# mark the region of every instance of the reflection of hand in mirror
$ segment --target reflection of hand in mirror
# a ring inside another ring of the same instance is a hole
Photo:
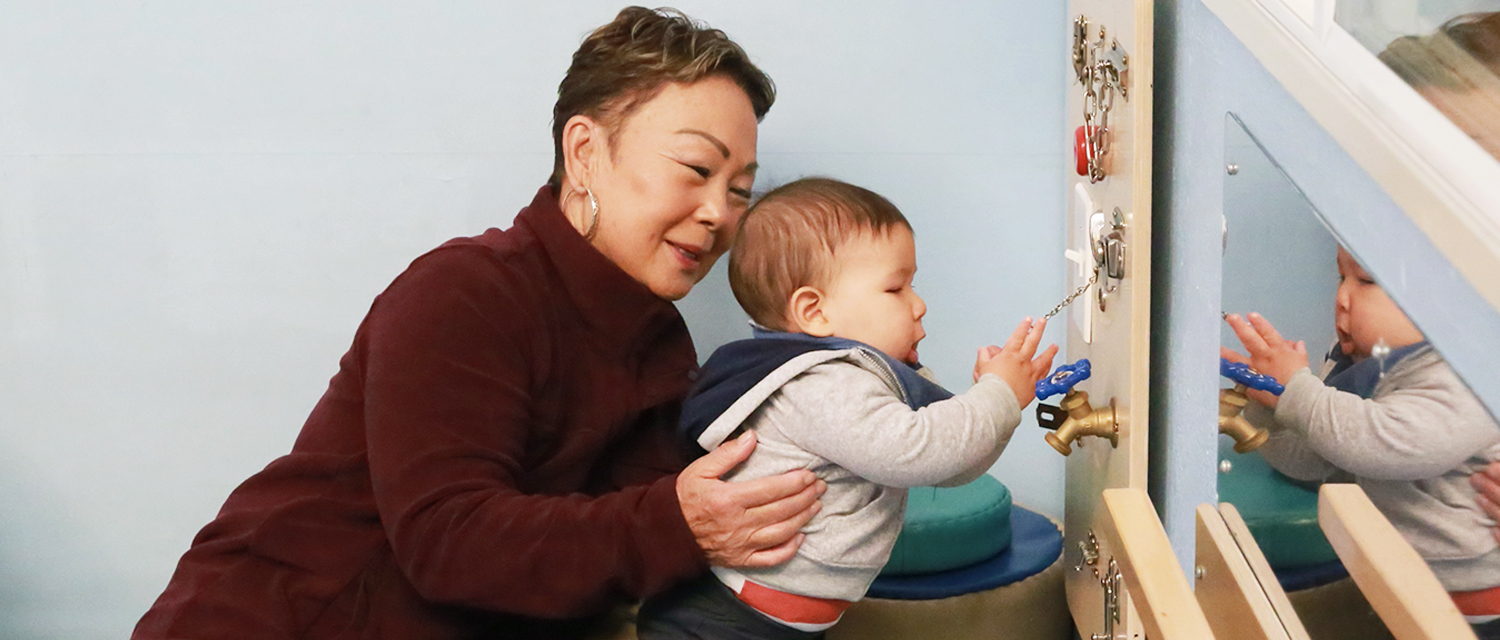
[[[1266,391],[1262,391],[1247,387],[1244,391],[1247,397],[1264,406],[1275,408],[1277,400],[1276,395]],[[1250,365],[1250,359],[1246,356],[1235,351],[1227,347],[1221,346],[1221,357],[1235,363],[1245,364],[1250,366],[1254,369],[1253,365]]]
[[[1228,314],[1225,319],[1249,354],[1248,358],[1221,346],[1221,356],[1234,362],[1247,363],[1254,369],[1275,379],[1285,386],[1296,372],[1309,367],[1305,344],[1301,341],[1294,342],[1285,340],[1269,321],[1258,314],[1250,313],[1248,321],[1237,314]],[[1278,397],[1265,392],[1253,392],[1248,395],[1267,407],[1275,408]]]
[[[1477,492],[1476,501],[1490,519],[1498,523],[1489,529],[1495,538],[1500,543],[1500,462],[1492,462],[1470,476],[1470,482]]]

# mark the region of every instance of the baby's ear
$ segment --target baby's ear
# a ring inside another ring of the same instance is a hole
[[[815,287],[803,286],[794,291],[790,298],[787,308],[789,330],[819,337],[826,337],[832,335],[832,327],[823,309],[825,295]]]

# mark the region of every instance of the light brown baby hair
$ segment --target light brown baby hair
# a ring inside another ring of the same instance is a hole
[[[884,234],[897,225],[911,230],[909,222],[889,200],[867,189],[830,178],[810,177],[785,184],[761,196],[743,217],[730,255],[729,276],[731,288],[738,302],[754,322],[775,330],[787,331],[787,306],[793,292],[803,286],[826,287],[836,274],[836,256],[841,247],[861,233]]]

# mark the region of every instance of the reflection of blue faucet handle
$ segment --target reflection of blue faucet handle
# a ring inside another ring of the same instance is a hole
[[[1222,376],[1226,377],[1239,384],[1243,384],[1248,388],[1267,392],[1280,396],[1284,391],[1284,386],[1268,375],[1263,374],[1253,369],[1246,363],[1236,363],[1221,357],[1220,370]]]
[[[1053,395],[1070,392],[1074,386],[1090,377],[1091,373],[1091,365],[1087,359],[1082,359],[1072,364],[1059,366],[1052,374],[1036,383],[1036,396],[1038,400],[1043,400]]]

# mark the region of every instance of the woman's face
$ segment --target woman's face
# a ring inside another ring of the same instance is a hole
[[[749,98],[737,84],[724,77],[710,77],[690,85],[669,84],[619,125],[613,136],[602,139],[604,152],[594,156],[587,184],[598,199],[600,214],[594,243],[599,251],[661,298],[675,301],[686,295],[730,246],[739,220],[747,208],[756,170],[757,123]]]

